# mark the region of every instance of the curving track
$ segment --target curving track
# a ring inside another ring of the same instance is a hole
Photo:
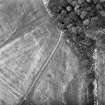
[[[30,94],[33,89],[35,90],[40,82],[43,76],[47,71],[46,67],[47,67],[48,64],[54,55],[57,50],[57,49],[62,42],[63,42],[62,39],[63,33],[61,32],[59,36],[58,42],[57,43],[54,49],[47,59],[41,67],[38,73],[37,74],[37,78],[35,75],[34,80],[32,84],[26,93],[21,100],[19,104],[20,105],[24,102],[23,101],[27,99],[28,95],[30,95]]]

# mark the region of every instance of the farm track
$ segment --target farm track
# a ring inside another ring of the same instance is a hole
[[[39,72],[37,73],[37,77],[35,74],[34,80],[32,84],[26,93],[21,100],[19,104],[20,105],[24,102],[24,100],[28,99],[27,98],[30,94],[33,89],[35,90],[40,82],[41,82],[41,80],[43,76],[47,71],[46,67],[47,67],[50,61],[56,52],[59,47],[59,45],[63,43],[62,39],[63,33],[61,32],[59,36],[59,38],[55,47],[51,54],[49,56],[44,63],[40,68]]]

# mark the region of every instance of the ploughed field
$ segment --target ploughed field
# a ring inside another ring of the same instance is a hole
[[[27,93],[27,92],[35,79],[36,78],[41,67],[49,56],[53,50],[56,44],[60,34],[54,25],[50,22],[49,23],[49,18],[47,13],[44,8],[42,1],[25,0],[19,1],[21,0],[2,0],[4,1],[0,1],[0,25],[1,23],[0,31],[1,29],[0,36],[0,105],[15,105],[19,103]]]

